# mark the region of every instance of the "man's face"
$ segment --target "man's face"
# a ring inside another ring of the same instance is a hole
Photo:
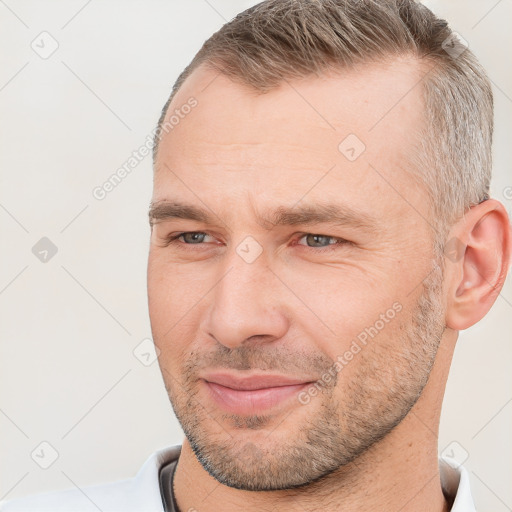
[[[405,417],[420,395],[429,374],[444,327],[440,269],[434,266],[427,195],[407,171],[407,158],[422,120],[420,69],[413,61],[364,66],[329,78],[292,81],[262,95],[201,67],[188,78],[174,99],[167,118],[193,97],[198,103],[161,141],[154,184],[154,215],[148,271],[149,307],[154,340],[161,352],[159,362],[173,408],[198,459],[209,473],[227,485],[245,489],[266,490],[302,486],[349,463],[382,438]],[[179,218],[186,210],[167,207],[178,202],[206,211],[203,219]]]

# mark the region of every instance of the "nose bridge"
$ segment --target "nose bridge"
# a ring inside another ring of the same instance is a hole
[[[209,335],[213,336],[217,341],[230,348],[234,348],[253,336],[264,336],[269,339],[274,339],[283,336],[287,328],[287,320],[280,306],[280,295],[275,277],[269,267],[269,263],[261,247],[257,247],[255,243],[248,237],[226,256],[223,276],[214,287],[211,305],[207,323],[204,327]]]

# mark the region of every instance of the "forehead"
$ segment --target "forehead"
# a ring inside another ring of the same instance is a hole
[[[180,133],[188,135],[190,131],[202,127],[212,142],[225,142],[224,137],[229,134],[229,144],[248,142],[247,135],[257,136],[257,141],[275,140],[274,123],[288,127],[287,132],[281,131],[279,140],[300,141],[307,140],[312,131],[322,130],[339,133],[356,133],[376,150],[386,133],[388,138],[409,133],[411,128],[420,123],[423,117],[422,81],[430,69],[415,58],[403,58],[375,63],[362,64],[349,69],[341,69],[319,77],[311,76],[302,79],[284,80],[280,86],[264,93],[255,90],[237,81],[233,81],[217,71],[202,65],[189,76],[175,96],[167,112],[167,120],[191,98],[196,98],[198,105],[186,122],[174,127],[164,141],[171,141]],[[317,141],[313,138],[311,146]]]
[[[279,87],[263,94],[247,87],[203,66],[193,72],[179,90],[168,110],[166,120],[180,114],[180,119],[162,139],[156,165],[154,201],[162,200],[172,191],[194,198],[189,192],[213,191],[220,196],[266,198],[271,197],[293,203],[305,195],[310,199],[328,194],[346,201],[362,201],[374,195],[382,203],[383,193],[398,206],[400,196],[407,196],[413,201],[418,188],[408,166],[408,156],[413,151],[417,133],[423,122],[422,78],[426,72],[415,59],[404,59],[361,66],[318,77],[284,81]],[[197,103],[194,109],[180,109],[192,99]],[[417,202],[425,202],[423,194],[418,194]]]

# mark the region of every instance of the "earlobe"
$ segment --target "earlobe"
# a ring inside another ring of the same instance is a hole
[[[471,208],[461,221],[453,227],[449,240],[451,245],[457,247],[457,251],[453,252],[458,257],[448,257],[445,261],[446,276],[448,284],[448,293],[446,325],[455,330],[464,330],[482,319],[494,303],[502,288],[510,265],[511,245],[511,231],[507,213],[501,202],[491,199]]]

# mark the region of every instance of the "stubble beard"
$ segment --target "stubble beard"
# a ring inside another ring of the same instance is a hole
[[[190,362],[184,366],[182,383],[164,378],[173,409],[198,460],[206,471],[222,484],[238,489],[256,491],[285,490],[305,486],[322,479],[359,458],[373,445],[384,438],[405,418],[420,396],[428,380],[445,326],[441,301],[443,271],[439,257],[434,263],[432,271],[423,284],[423,290],[410,320],[397,329],[399,342],[393,341],[392,347],[399,347],[396,352],[377,337],[356,356],[351,364],[358,365],[351,379],[343,383],[343,371],[311,403],[299,407],[311,407],[307,414],[301,414],[301,424],[295,424],[294,431],[283,431],[280,426],[293,411],[284,413],[281,419],[269,415],[247,416],[210,413],[197,399],[197,368]],[[243,352],[237,352],[237,363],[230,366],[242,369],[244,362],[247,368],[265,369],[265,362],[260,359],[257,352],[250,349]],[[320,368],[333,363],[319,356],[314,365],[317,373]],[[334,392],[338,380],[344,387],[338,399]],[[267,360],[267,367],[277,368],[276,363]],[[221,425],[229,425],[231,434]]]

